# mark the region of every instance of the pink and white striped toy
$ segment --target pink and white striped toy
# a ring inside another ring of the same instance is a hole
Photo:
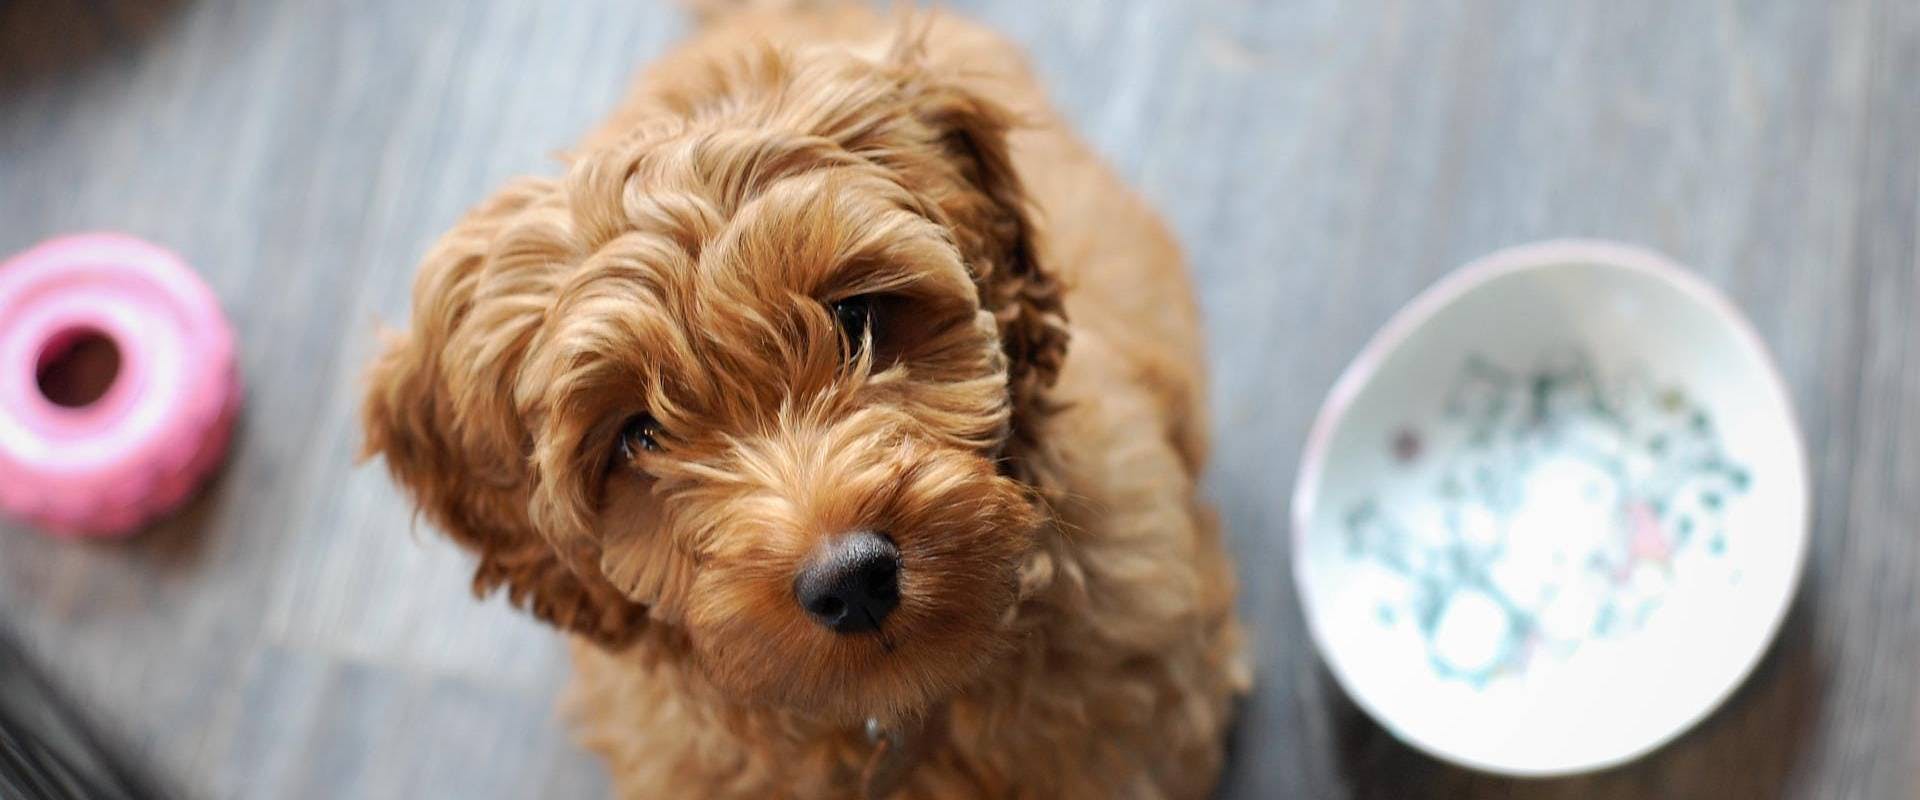
[[[0,264],[0,511],[65,536],[116,536],[129,534],[182,505],[224,459],[240,397],[233,332],[211,291],[178,256],[140,239],[96,232],[47,241]],[[106,352],[108,365],[94,390],[81,397],[49,390],[82,345]]]

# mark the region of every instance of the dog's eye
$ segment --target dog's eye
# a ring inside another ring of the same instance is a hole
[[[849,360],[856,359],[876,335],[876,303],[873,295],[859,295],[835,301],[830,307],[845,343]]]
[[[650,414],[640,414],[628,420],[621,431],[618,444],[620,454],[623,459],[630,461],[638,457],[640,453],[652,453],[661,451],[660,439],[664,436],[661,426]]]

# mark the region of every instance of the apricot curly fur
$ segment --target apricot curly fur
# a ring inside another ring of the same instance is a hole
[[[519,179],[470,212],[423,259],[409,328],[393,334],[371,370],[363,411],[368,443],[435,526],[478,556],[474,592],[506,591],[514,603],[576,636],[572,713],[583,741],[607,759],[619,794],[631,797],[855,797],[872,751],[862,721],[918,732],[925,750],[899,797],[1201,797],[1216,781],[1232,697],[1246,686],[1229,559],[1196,484],[1205,460],[1204,378],[1196,312],[1181,256],[1161,221],[1052,112],[1015,46],[944,13],[889,20],[857,6],[801,1],[770,10],[708,11],[712,24],[642,75],[629,99],[569,154],[563,177]],[[794,571],[824,538],[861,529],[887,531],[901,552],[900,604],[874,635],[834,635],[811,621],[792,598]],[[852,296],[876,297],[877,329],[854,347],[837,327],[831,304]],[[620,456],[621,429],[640,413],[658,420],[659,450]]]

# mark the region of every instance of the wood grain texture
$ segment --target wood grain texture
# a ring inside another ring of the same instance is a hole
[[[1212,342],[1218,450],[1210,485],[1233,535],[1260,666],[1224,791],[1229,797],[1900,797],[1920,792],[1920,330],[1920,81],[1920,7],[1907,0],[1527,3],[1521,0],[1069,1],[954,1],[1026,42],[1068,116],[1174,221],[1196,266]],[[240,329],[250,397],[234,460],[205,499],[143,538],[120,545],[59,542],[0,525],[0,622],[19,630],[75,693],[186,795],[213,797],[572,797],[605,792],[597,766],[568,742],[552,704],[566,668],[556,638],[495,602],[470,601],[465,559],[422,529],[379,470],[354,466],[356,380],[379,321],[403,318],[414,260],[461,210],[511,174],[552,169],[548,157],[608,108],[630,73],[685,29],[677,10],[646,0],[411,0],[0,0],[0,253],[73,229],[120,228],[181,250],[211,281]],[[1745,308],[1780,360],[1798,402],[1817,481],[1813,553],[1800,601],[1760,671],[1719,712],[1673,745],[1625,768],[1572,780],[1515,782],[1446,767],[1396,742],[1340,695],[1308,644],[1289,573],[1287,495],[1307,423],[1338,371],[1393,310],[1454,265],[1503,245],[1571,234],[1645,243],[1693,266]]]

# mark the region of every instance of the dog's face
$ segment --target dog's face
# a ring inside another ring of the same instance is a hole
[[[900,56],[883,63],[769,53],[702,78],[722,82],[656,98],[655,118],[579,157],[564,182],[521,181],[470,215],[429,257],[416,287],[414,328],[376,366],[366,411],[369,441],[443,529],[482,555],[477,588],[502,586],[545,618],[611,645],[626,644],[650,626],[725,692],[840,719],[911,714],[979,674],[1004,648],[1041,512],[1014,465],[1065,346],[1057,292],[1035,260],[1032,229],[1004,151],[1005,113],[967,93],[942,85]],[[709,95],[734,98],[721,110],[701,110]]]

